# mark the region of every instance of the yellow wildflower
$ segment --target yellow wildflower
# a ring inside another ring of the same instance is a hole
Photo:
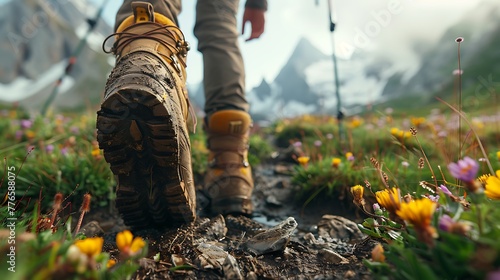
[[[400,218],[413,225],[417,233],[418,239],[430,245],[433,243],[433,238],[437,237],[436,229],[431,226],[431,219],[437,206],[436,203],[427,198],[423,198],[418,200],[413,200],[407,203],[402,203],[400,209],[395,212]]]
[[[426,227],[430,225],[431,218],[436,208],[437,204],[429,199],[427,198],[422,198],[417,200],[413,200],[407,203],[402,203],[400,209],[395,213],[404,220],[410,223],[416,227]]]
[[[76,138],[75,136],[71,136],[67,139],[67,143],[70,145],[75,145],[76,143]]]
[[[82,126],[85,126],[87,124],[88,118],[86,115],[82,115],[80,118],[80,122]]]
[[[341,159],[339,158],[333,158],[332,161],[332,167],[336,168],[340,165],[341,161]]]
[[[103,238],[99,237],[96,237],[92,238],[88,238],[81,240],[76,241],[74,244],[80,251],[89,257],[94,257],[101,253],[103,244]]]
[[[310,157],[304,156],[299,156],[297,159],[297,160],[302,167],[307,167],[308,163],[310,159]]]
[[[477,178],[477,182],[478,181],[484,185],[485,184],[486,184],[487,179],[493,175],[490,174],[484,174],[480,176]]]
[[[134,238],[132,233],[128,230],[125,230],[117,234],[116,238],[116,242],[117,246],[122,253],[129,255],[133,255],[139,252],[145,245],[145,241],[140,237],[136,237]]]
[[[31,130],[27,130],[25,133],[26,137],[29,139],[33,139],[35,137],[35,133]]]
[[[347,152],[345,155],[346,159],[349,160],[353,159],[354,157],[352,152]]]
[[[359,185],[354,185],[356,186],[351,187],[350,191],[354,198],[353,202],[358,205],[364,205],[365,203],[363,196],[364,194],[364,190],[363,186]]]
[[[397,137],[400,131],[398,128],[394,127],[390,129],[391,136],[392,135],[394,136]]]
[[[497,154],[497,158],[500,162],[500,151],[497,151],[496,156]]]
[[[315,118],[314,117],[314,116],[307,114],[306,114],[301,117],[301,118],[304,123],[314,123]]]
[[[404,131],[400,130],[399,129],[397,136],[397,138],[402,139],[404,138]]]
[[[394,127],[390,129],[390,131],[391,135],[399,139],[400,140],[411,138],[412,135],[410,131],[406,131],[406,132],[395,127]]]
[[[385,258],[383,246],[379,243],[373,248],[373,249],[371,253],[372,257],[372,261],[379,262],[385,262]]]
[[[483,129],[485,125],[484,124],[480,119],[472,119],[472,121],[471,122],[474,127],[479,130]]]
[[[106,267],[109,268],[113,267],[116,263],[116,260],[112,259],[109,259],[107,263]]]
[[[101,152],[99,148],[94,148],[93,150],[92,148],[91,154],[94,158],[99,159],[101,156]]]
[[[278,123],[280,124],[276,125],[275,129],[275,133],[281,133],[283,130],[285,126],[283,123]]]
[[[486,181],[485,190],[485,194],[488,198],[496,200],[500,200],[500,170],[496,170],[496,176],[490,176]]]
[[[395,188],[389,189],[391,190],[387,189],[381,191],[377,191],[375,194],[377,202],[389,212],[394,214],[398,210],[400,209],[401,205],[401,199],[400,192],[399,188]]]
[[[354,128],[355,128],[359,127],[362,123],[362,119],[359,117],[354,117],[349,123],[349,127]]]
[[[63,122],[63,118],[56,118],[55,121],[55,125],[58,126],[62,126]]]
[[[424,123],[425,123],[426,119],[424,117],[420,117],[416,118],[417,117],[412,117],[410,120],[412,125],[416,127],[418,127]]]

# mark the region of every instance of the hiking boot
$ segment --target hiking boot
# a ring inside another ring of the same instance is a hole
[[[97,119],[97,137],[100,148],[104,150],[104,156],[117,180],[116,205],[126,224],[134,228],[169,225],[193,221],[196,215],[196,201],[191,162],[190,144],[187,123],[189,107],[187,91],[185,85],[185,59],[189,47],[181,31],[167,17],[154,12],[151,4],[143,2],[133,2],[132,7],[134,13],[119,26],[115,35],[115,42],[111,50],[116,56],[117,62],[106,83],[104,98]]]
[[[251,168],[248,162],[248,144],[249,132],[251,125],[251,118],[247,112],[236,110],[224,110],[213,113],[206,121],[205,128],[208,138],[209,160],[209,167],[205,179],[205,189],[211,201],[211,210],[215,213],[227,214],[232,213],[251,215],[253,209],[251,200],[251,196],[253,188],[253,181]]]

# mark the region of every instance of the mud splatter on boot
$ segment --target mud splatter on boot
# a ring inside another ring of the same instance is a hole
[[[196,202],[191,163],[190,143],[187,125],[189,106],[187,91],[185,85],[185,59],[189,47],[181,31],[167,17],[154,12],[151,4],[144,2],[132,2],[133,14],[121,24],[114,35],[116,41],[111,51],[117,56],[117,62],[106,83],[104,99],[97,117],[97,139],[106,159],[117,179],[116,206],[126,224],[134,228],[157,226],[161,227],[193,221],[195,217]]]

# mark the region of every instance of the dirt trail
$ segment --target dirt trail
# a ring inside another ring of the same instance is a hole
[[[255,169],[255,188],[253,197],[255,209],[255,215],[252,219],[244,217],[226,216],[207,217],[201,210],[199,219],[192,224],[162,231],[152,229],[134,232],[149,241],[149,250],[148,257],[141,260],[141,267],[133,278],[138,279],[331,279],[371,279],[370,273],[362,263],[362,259],[369,257],[375,242],[364,237],[351,219],[355,219],[355,208],[349,209],[348,204],[330,199],[319,199],[302,210],[302,205],[294,202],[295,187],[290,184],[290,176],[283,174],[289,167],[285,165],[264,165]],[[87,216],[84,229],[87,235],[105,235],[105,250],[116,256],[118,251],[114,246],[114,236],[125,227],[118,215],[106,208],[94,212]],[[298,225],[291,233],[288,243],[288,235],[282,233],[279,223],[289,217],[294,217]],[[256,242],[262,242],[255,246],[266,246],[265,250],[271,252],[263,254],[247,249]],[[198,194],[198,205],[207,205],[204,195]],[[152,257],[159,253],[160,261],[154,261]]]

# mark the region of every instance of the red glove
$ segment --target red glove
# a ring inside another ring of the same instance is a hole
[[[244,34],[245,30],[245,26],[247,22],[251,22],[251,32],[250,37],[245,41],[250,41],[250,40],[258,38],[262,35],[264,31],[265,21],[265,10],[261,9],[253,8],[246,7],[244,11],[242,29],[242,35]]]

